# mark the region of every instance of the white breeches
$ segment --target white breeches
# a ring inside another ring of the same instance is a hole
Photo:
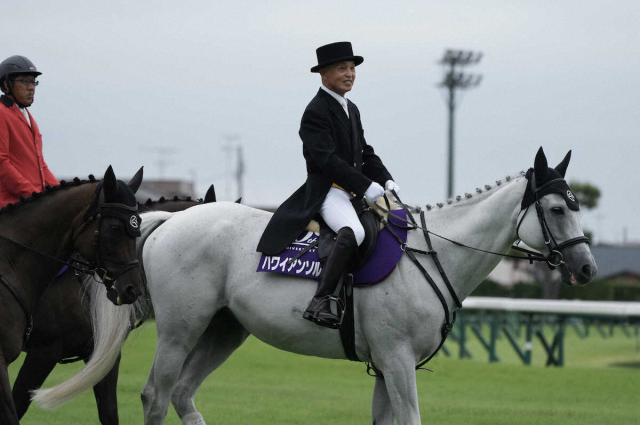
[[[336,233],[343,227],[348,227],[353,230],[357,244],[361,245],[365,237],[365,231],[350,201],[351,197],[348,193],[343,190],[333,187],[331,187],[320,209],[320,215],[327,225]]]

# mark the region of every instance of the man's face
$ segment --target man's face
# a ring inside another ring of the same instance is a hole
[[[36,77],[32,75],[17,75],[14,80],[12,89],[11,93],[17,103],[25,106],[29,106],[33,103],[34,99],[36,84]]]
[[[354,61],[344,61],[329,65],[321,69],[320,72],[323,84],[329,89],[342,96],[353,88],[354,81],[356,76],[355,65]]]

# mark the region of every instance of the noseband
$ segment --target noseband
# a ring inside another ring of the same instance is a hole
[[[520,241],[519,230],[521,225],[532,203],[534,204],[544,240],[548,253],[544,258],[550,269],[554,269],[565,264],[564,256],[562,252],[565,248],[582,243],[590,244],[590,240],[585,236],[580,236],[558,243],[556,239],[553,235],[547,221],[540,201],[544,195],[555,193],[564,197],[569,208],[573,210],[579,210],[579,206],[577,200],[568,187],[567,183],[561,178],[552,179],[541,186],[537,187],[534,172],[530,172],[529,180],[530,182],[530,190],[533,195],[533,201],[529,203],[520,212],[524,211],[516,227],[516,236]],[[525,191],[523,205],[528,202],[526,200],[529,195]],[[522,251],[522,248],[515,248]]]
[[[98,221],[97,228],[94,233],[94,240],[93,245],[96,251],[95,262],[93,265],[74,259],[73,262],[90,268],[81,270],[82,274],[91,274],[96,273],[100,278],[107,289],[112,289],[116,280],[133,269],[139,267],[139,262],[137,256],[132,260],[124,262],[118,262],[106,259],[103,254],[102,237],[103,221],[105,217],[109,217],[116,218],[124,224],[128,235],[133,238],[140,236],[140,225],[141,219],[138,214],[137,203],[133,206],[120,203],[110,202],[104,202],[102,188],[102,184],[99,183],[93,203],[85,215],[82,225],[78,229],[72,236],[72,240],[74,244],[86,226],[95,220]]]
[[[140,217],[137,211],[137,205],[131,206],[119,203],[104,202],[102,190],[102,183],[98,183],[92,204],[86,213],[80,226],[72,232],[71,239],[73,246],[89,223],[98,219],[97,229],[94,233],[94,246],[96,250],[96,258],[95,265],[78,258],[73,258],[69,260],[65,260],[41,251],[1,234],[0,239],[5,240],[25,250],[36,254],[49,260],[57,262],[72,269],[77,273],[89,275],[97,274],[106,286],[107,292],[114,291],[113,285],[118,278],[139,265],[137,257],[130,261],[120,263],[105,259],[102,253],[101,234],[104,217],[115,217],[125,224],[128,235],[133,238],[140,236]],[[8,280],[0,274],[0,284],[8,290],[16,300],[25,314],[27,326],[25,331],[23,344],[29,337],[33,326],[32,317],[26,303]],[[107,260],[109,264],[107,269]]]

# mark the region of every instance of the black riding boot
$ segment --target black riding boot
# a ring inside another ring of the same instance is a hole
[[[337,234],[335,244],[323,268],[316,293],[310,303],[302,317],[319,325],[332,328],[338,328],[340,324],[340,317],[331,311],[331,299],[339,281],[356,252],[358,246],[352,229],[348,227],[342,227]]]

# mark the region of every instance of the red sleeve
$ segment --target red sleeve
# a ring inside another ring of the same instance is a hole
[[[22,175],[12,164],[10,158],[10,141],[8,124],[4,118],[0,115],[0,185],[8,192],[17,196],[31,194],[31,186],[27,180]]]
[[[53,174],[46,163],[44,163],[43,172],[44,174],[45,184],[51,186],[55,186],[59,184],[58,180]]]

